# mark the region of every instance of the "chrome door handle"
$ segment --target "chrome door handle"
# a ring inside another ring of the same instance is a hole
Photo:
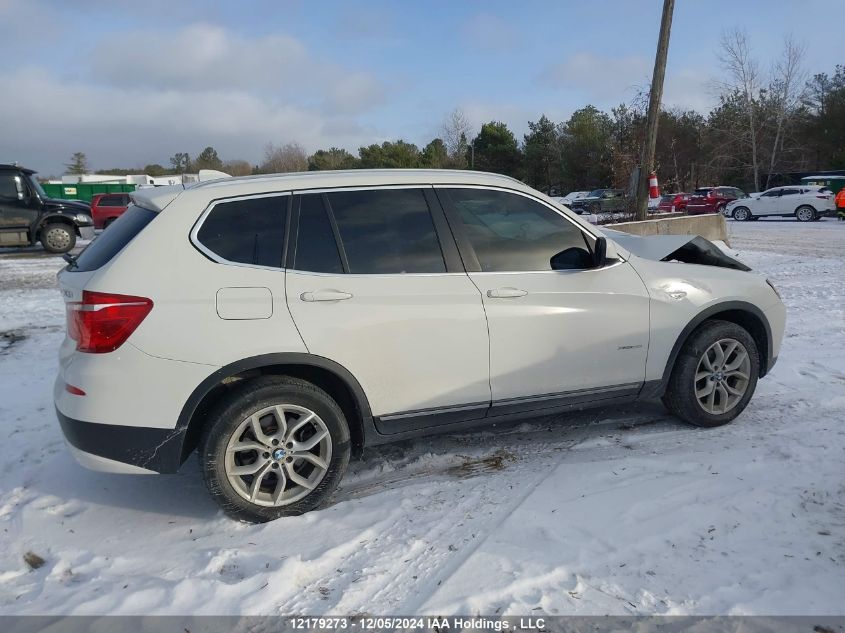
[[[300,300],[307,302],[330,301],[336,301],[349,299],[354,296],[350,293],[334,290],[319,290],[321,291],[309,292],[303,292],[300,296]]]
[[[487,296],[491,298],[516,298],[524,296],[528,294],[528,291],[510,287],[504,287],[506,288],[491,289],[486,292]]]

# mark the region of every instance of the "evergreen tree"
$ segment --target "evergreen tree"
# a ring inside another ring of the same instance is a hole
[[[514,135],[503,122],[492,121],[483,125],[480,132],[473,141],[467,158],[472,162],[472,155],[474,151],[474,169],[517,177],[520,171],[522,155],[519,149],[517,141]]]
[[[87,173],[89,169],[86,154],[82,152],[75,152],[72,156],[70,162],[65,165],[67,169],[67,174],[83,174]]]
[[[218,155],[216,150],[212,147],[208,146],[198,155],[194,162],[194,168],[197,170],[206,169],[217,170],[221,170],[223,165],[221,160]]]

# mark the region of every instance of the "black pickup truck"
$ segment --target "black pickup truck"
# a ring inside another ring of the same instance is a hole
[[[34,245],[39,240],[47,251],[60,254],[68,252],[75,246],[77,238],[91,239],[94,235],[94,227],[89,204],[81,201],[54,199],[48,197],[34,176],[35,171],[15,165],[0,164],[0,247]]]

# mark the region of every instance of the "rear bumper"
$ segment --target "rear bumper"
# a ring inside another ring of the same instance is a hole
[[[75,457],[80,464],[90,469],[108,472],[133,473],[175,473],[181,464],[181,455],[185,433],[185,429],[165,429],[145,427],[138,427],[91,423],[73,419],[63,414],[56,408],[56,414],[65,437]]]

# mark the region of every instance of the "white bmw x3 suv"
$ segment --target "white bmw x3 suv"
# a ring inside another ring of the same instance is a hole
[[[232,517],[259,522],[308,511],[325,502],[344,474],[350,455],[367,446],[428,434],[635,400],[661,398],[671,412],[695,426],[718,426],[739,416],[776,359],[784,330],[785,309],[773,286],[702,238],[687,236],[644,238],[598,230],[549,198],[508,177],[464,171],[362,170],[223,179],[199,184],[137,191],[129,210],[58,275],[69,319],[53,396],[59,421],[73,453],[84,466],[113,473],[173,473],[195,449],[211,494]]]
[[[758,195],[729,202],[725,208],[724,215],[739,221],[757,220],[762,217],[793,217],[802,222],[814,221],[836,212],[834,196],[827,187],[803,185],[787,186],[771,188]]]

